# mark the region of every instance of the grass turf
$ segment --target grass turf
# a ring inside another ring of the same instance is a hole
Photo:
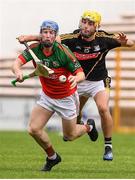
[[[41,179],[49,178],[62,179],[66,178],[79,179],[79,178],[84,179],[94,179],[98,178],[103,179],[111,179],[120,178],[122,179],[129,178],[135,179],[135,135],[129,134],[113,134],[113,144],[114,160],[110,162],[102,161],[103,149],[103,138],[101,133],[97,142],[93,142],[89,141],[88,136],[82,137],[72,142],[64,142],[59,134],[54,132],[49,133],[50,138],[55,148],[62,158],[62,162],[54,167],[51,172],[41,172],[40,169],[44,163],[44,153],[41,149],[29,135],[25,132],[0,132],[0,178],[8,179],[9,178],[19,179],[28,178],[43,178]]]

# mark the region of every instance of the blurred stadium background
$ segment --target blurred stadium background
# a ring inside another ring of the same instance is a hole
[[[129,38],[135,41],[135,0],[116,0],[118,1],[110,0],[66,0],[0,0],[0,53],[0,130],[26,130],[31,110],[36,101],[36,97],[40,91],[40,85],[37,78],[30,79],[21,84],[18,84],[18,87],[12,87],[11,83],[10,83],[14,76],[11,71],[11,66],[17,55],[20,51],[24,49],[23,45],[20,45],[16,40],[16,36],[23,34],[38,34],[41,22],[45,19],[52,19],[58,22],[60,26],[60,33],[71,32],[78,27],[79,19],[84,10],[90,9],[99,11],[102,15],[102,24],[101,28],[109,32],[117,32],[122,31],[127,34]],[[114,130],[120,132],[135,132],[135,58],[135,47],[131,48],[120,48],[110,51],[107,57],[107,61],[106,61],[110,76],[112,77],[112,86],[110,102],[110,107],[114,121]],[[84,110],[84,114],[83,118],[91,117],[96,119],[96,123],[100,131],[100,120],[97,109],[93,100],[90,98]],[[55,114],[48,124],[48,129],[55,130],[61,130],[61,119]],[[26,73],[32,70],[32,64],[30,63],[24,67],[24,72]]]

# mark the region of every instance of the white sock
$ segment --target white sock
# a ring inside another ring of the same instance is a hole
[[[48,157],[48,159],[51,159],[52,160],[56,159],[57,156],[56,153],[53,155]]]
[[[90,125],[90,131],[92,131],[93,127],[93,125]]]
[[[108,146],[112,148],[112,144],[105,144],[105,147]]]

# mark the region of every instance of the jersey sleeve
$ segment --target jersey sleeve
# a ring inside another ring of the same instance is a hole
[[[33,59],[29,52],[26,50],[25,50],[21,53],[23,54],[21,54],[17,57],[23,62],[21,63],[25,64]]]
[[[80,64],[77,60],[73,62],[71,59],[68,59],[67,68],[70,72],[74,73],[81,72],[83,71]]]
[[[72,50],[72,46],[74,43],[74,38],[77,36],[73,33],[68,33],[70,34],[64,34],[60,35],[61,41],[61,43],[66,45],[67,46]]]
[[[118,47],[122,46],[121,45],[116,39],[112,38],[106,38],[106,41],[108,45],[108,49],[112,49]]]
[[[96,38],[97,37],[101,40],[102,40],[104,41],[101,43],[105,43],[107,47],[107,49],[111,50],[112,49],[118,47],[122,46],[121,45],[116,39],[116,34],[114,33],[107,32],[103,30],[99,30],[96,34]]]
[[[72,43],[72,40],[66,39],[62,40],[61,39],[61,43],[66,45],[66,46],[70,47]]]

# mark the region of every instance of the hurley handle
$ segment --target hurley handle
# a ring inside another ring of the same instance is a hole
[[[24,42],[23,43],[28,50],[30,49],[26,41]]]
[[[11,83],[15,88],[16,86],[16,82],[18,82],[18,80],[16,79],[14,80],[12,80]],[[23,80],[25,80],[29,78],[29,75],[24,75],[23,78]]]

